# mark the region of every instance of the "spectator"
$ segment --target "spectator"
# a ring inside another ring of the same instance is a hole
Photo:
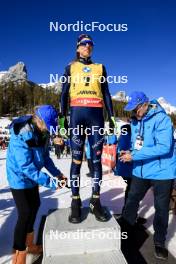
[[[31,115],[20,117],[13,121],[10,127],[11,136],[7,153],[7,177],[16,206],[18,213],[18,218],[14,233],[14,241],[13,245],[14,251],[12,264],[26,264],[26,253],[40,254],[42,251],[42,245],[35,245],[33,240],[34,236],[33,227],[40,204],[39,191],[38,185],[42,185],[49,188],[56,189],[57,187],[58,180],[62,180],[66,181],[66,179],[60,171],[55,166],[49,155],[48,145],[49,141],[49,134],[50,126],[57,127],[57,112],[51,105],[44,105],[36,108],[33,116]],[[48,174],[41,171],[42,167],[44,167],[54,176],[52,181]]]
[[[132,226],[135,224],[140,201],[143,199],[146,193],[151,186],[153,186],[155,214],[153,223],[154,229],[154,234],[155,256],[159,259],[167,259],[168,255],[168,252],[165,246],[166,235],[168,226],[169,204],[172,187],[174,178],[176,178],[176,157],[174,149],[173,128],[170,117],[166,113],[165,111],[156,100],[150,101],[143,92],[133,92],[130,97],[130,100],[125,108],[128,111],[132,111],[133,116],[131,126],[132,138],[131,136],[132,146],[132,152],[124,151],[122,156],[119,158],[121,162],[129,162],[133,161],[133,174],[131,186],[121,220],[122,225],[128,225]]]
[[[56,136],[53,141],[54,141],[55,153],[57,157],[57,159],[60,159],[61,155],[63,151],[64,146],[64,142],[61,136]]]

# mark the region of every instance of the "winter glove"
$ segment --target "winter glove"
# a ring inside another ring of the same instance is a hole
[[[68,138],[67,134],[68,130],[68,122],[66,117],[63,116],[59,118],[60,133],[61,135],[62,136],[66,138]]]
[[[111,116],[109,122],[109,127],[112,129],[116,128],[116,122],[114,116]]]
[[[120,131],[120,128],[117,124],[115,120],[115,117],[113,116],[111,116],[109,120],[109,128],[112,134],[114,134],[119,135]]]

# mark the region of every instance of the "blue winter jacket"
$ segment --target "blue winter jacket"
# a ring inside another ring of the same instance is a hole
[[[105,143],[108,144],[112,145],[113,144],[117,144],[117,139],[116,135],[107,135],[109,136],[105,136]]]
[[[152,100],[150,104],[148,113],[144,116],[142,120],[140,121],[133,119],[131,125],[132,139],[131,137],[132,143],[133,171],[133,175],[141,178],[158,180],[171,179],[176,178],[176,154],[174,144],[173,132],[173,128],[172,123],[170,118],[165,111],[156,100]],[[144,141],[143,146],[140,150],[135,150],[135,144],[136,138],[139,133],[141,137],[142,136]]]
[[[31,188],[37,185],[37,184],[54,189],[56,189],[56,183],[48,174],[41,171],[42,168],[44,167],[50,172],[52,176],[58,176],[61,174],[60,170],[56,168],[54,164],[49,155],[49,151],[48,147],[49,141],[49,135],[46,135],[45,141],[41,141],[42,135],[32,124],[32,116],[24,116],[14,120],[10,127],[10,131],[11,135],[7,153],[6,168],[7,172],[7,176],[10,187],[16,189],[22,189]]]

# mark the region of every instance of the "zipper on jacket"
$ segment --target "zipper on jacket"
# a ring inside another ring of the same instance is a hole
[[[141,161],[142,165],[141,166],[141,178],[143,178],[143,161]]]

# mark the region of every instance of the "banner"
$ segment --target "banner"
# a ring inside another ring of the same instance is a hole
[[[115,144],[111,145],[106,144],[106,145],[103,146],[102,159],[102,163],[103,165],[108,167],[112,169],[113,168],[115,167],[116,163],[116,146]]]

